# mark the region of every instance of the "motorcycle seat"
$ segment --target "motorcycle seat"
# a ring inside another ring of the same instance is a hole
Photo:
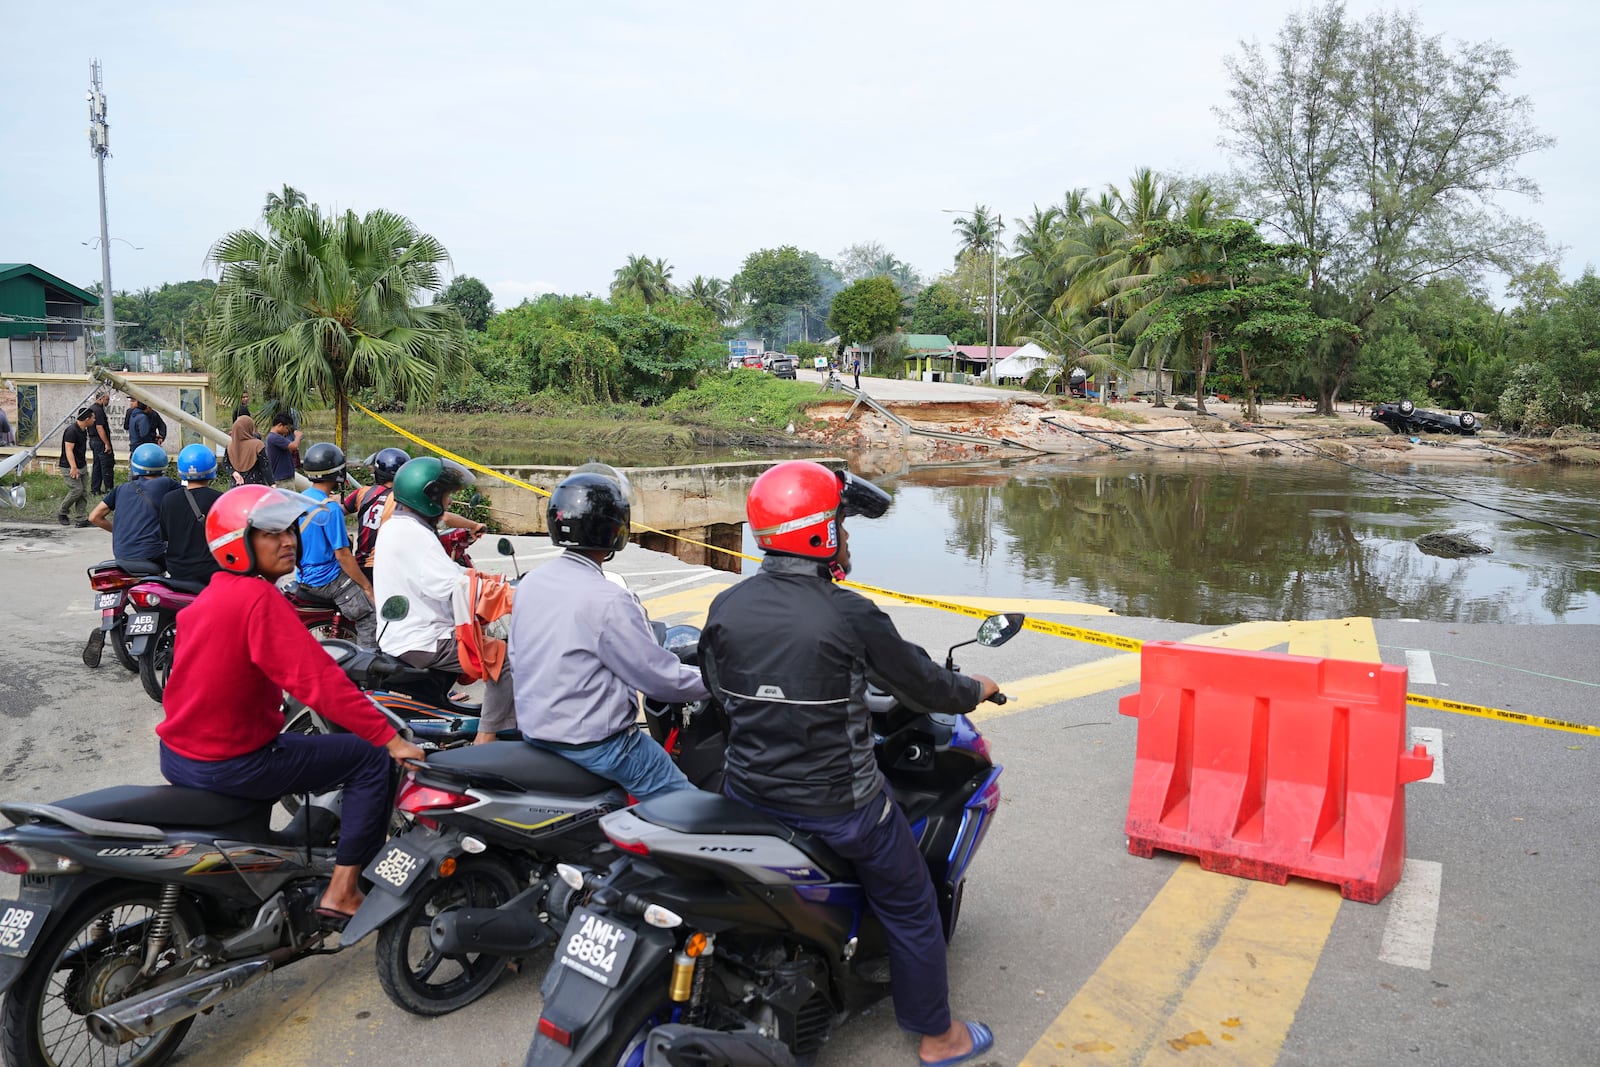
[[[142,577],[150,577],[161,575],[165,568],[160,564],[148,559],[117,559],[97,565],[95,569],[99,569],[108,566],[120,568],[130,575]]]
[[[588,796],[618,788],[614,782],[593,774],[556,753],[519,741],[497,741],[488,744],[467,746],[430,754],[426,763],[427,770],[489,786],[524,791],[547,792],[570,796]]]
[[[54,802],[54,806],[103,821],[140,823],[158,826],[209,829],[259,819],[264,830],[273,802],[234,797],[208,791],[168,785],[156,786],[123,785],[111,787]]]
[[[168,575],[154,576],[150,580],[162,585],[175,591],[196,594],[203,592],[207,588],[207,583],[180,579]]]
[[[647,822],[683,833],[694,834],[727,834],[773,836],[793,844],[835,877],[847,880],[856,880],[853,864],[815,835],[799,831],[730,797],[699,790],[681,790],[656,796],[635,806],[631,811]]]
[[[299,582],[293,582],[283,587],[284,595],[309,607],[332,609],[336,607],[335,602],[312,593]]]

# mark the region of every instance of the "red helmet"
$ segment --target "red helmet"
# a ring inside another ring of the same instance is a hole
[[[891,499],[879,488],[846,472],[835,472],[812,461],[788,461],[766,470],[753,484],[747,498],[747,516],[758,544],[764,550],[830,561],[838,551],[838,520],[855,513],[873,519],[885,513]]]
[[[222,570],[236,574],[247,575],[256,572],[257,565],[248,531],[253,529],[277,532],[291,528],[298,530],[297,519],[316,505],[311,499],[300,494],[263,485],[246,485],[231,489],[216,500],[207,514],[205,526],[208,547]]]

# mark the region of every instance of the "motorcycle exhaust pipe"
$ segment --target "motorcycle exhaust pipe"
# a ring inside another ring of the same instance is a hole
[[[201,971],[186,979],[110,1005],[91,1014],[86,1022],[90,1033],[104,1045],[115,1046],[128,1041],[150,1036],[231,998],[263,978],[274,969],[274,961],[265,957],[256,957],[218,969]]]
[[[482,953],[498,957],[512,957],[524,955],[555,938],[555,933],[533,913],[522,909],[508,910],[503,907],[498,909],[479,908],[452,909],[436,917],[430,927],[430,943],[435,950],[446,955]]]

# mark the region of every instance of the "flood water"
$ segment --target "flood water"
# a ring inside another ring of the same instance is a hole
[[[1293,620],[1351,616],[1499,623],[1600,622],[1600,540],[1538,525],[1535,517],[1600,534],[1600,473],[1540,465],[1384,468],[1393,477],[1530,517],[1516,517],[1403,486],[1372,472],[1325,463],[1228,463],[1206,458],[1186,462],[1111,460],[1069,464],[927,470],[880,481],[896,498],[886,517],[850,524],[856,577],[869,584],[930,594],[1063,598],[1094,603],[1124,614],[1211,625],[1258,619]],[[1426,554],[1413,542],[1427,533],[1455,533],[1492,549],[1491,554],[1447,560]]]

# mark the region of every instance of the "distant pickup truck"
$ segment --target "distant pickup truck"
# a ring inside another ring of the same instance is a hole
[[[1463,412],[1458,415],[1417,408],[1411,400],[1407,399],[1396,403],[1387,402],[1376,405],[1371,415],[1371,420],[1381,422],[1395,434],[1412,435],[1425,432],[1475,435],[1480,424],[1476,415],[1471,412]]]
[[[767,369],[778,378],[797,379],[796,366],[796,360],[792,357],[785,355],[775,355],[769,359]]]

